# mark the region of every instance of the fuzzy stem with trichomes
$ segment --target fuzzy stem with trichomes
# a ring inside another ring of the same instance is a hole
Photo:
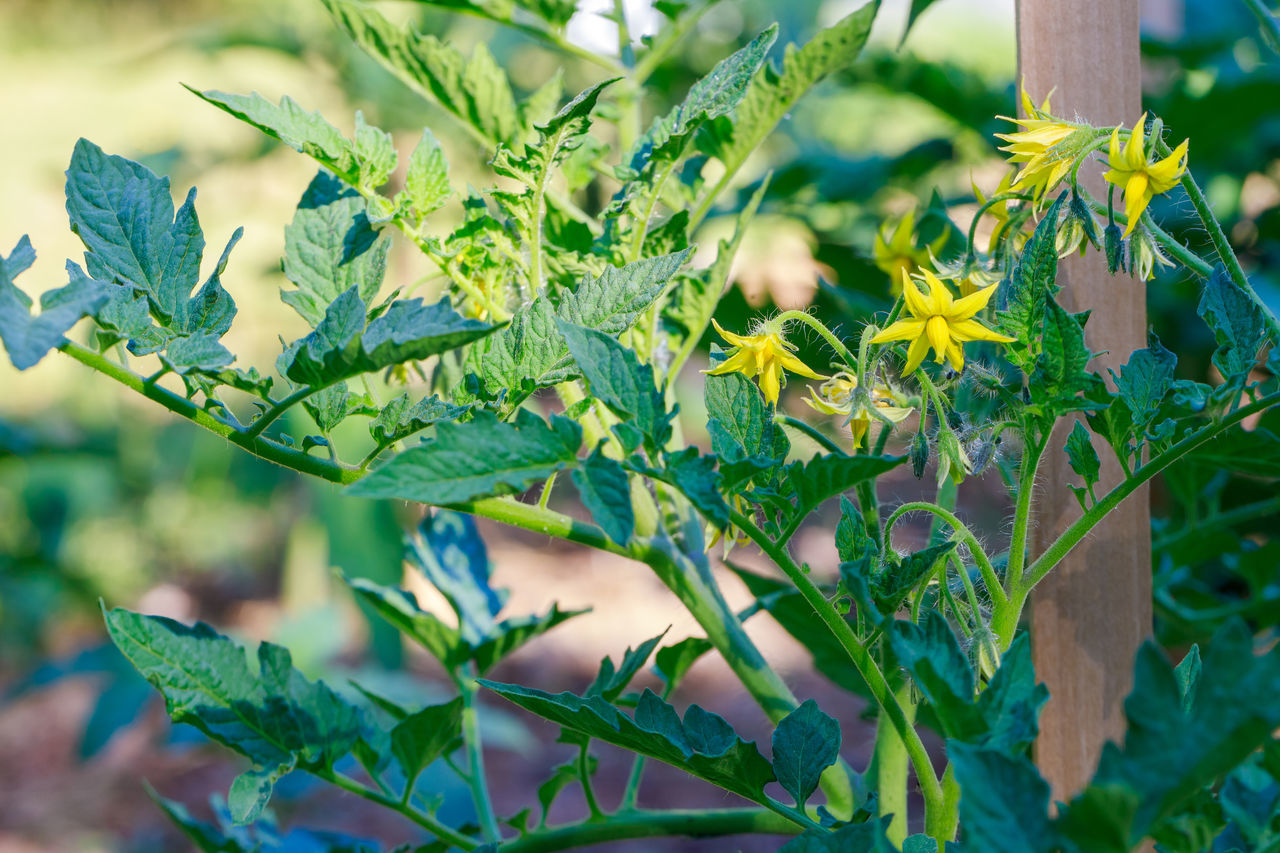
[[[463,741],[467,759],[467,770],[466,777],[484,837],[487,842],[497,842],[502,840],[487,783],[483,755],[483,748],[475,701],[477,691],[476,676],[473,665],[469,665],[469,672],[455,672],[455,682],[463,701],[461,716]]]

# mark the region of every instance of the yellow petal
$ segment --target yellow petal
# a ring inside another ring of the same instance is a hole
[[[946,349],[946,356],[953,369],[958,372],[963,369],[964,359],[961,344],[950,340]]]
[[[903,369],[903,375],[912,373],[919,367],[927,353],[929,348],[929,343],[927,337],[921,336],[913,341],[908,349],[908,357]]]
[[[1120,127],[1116,127],[1111,135],[1109,142],[1109,163],[1113,169],[1122,168],[1123,164],[1122,162],[1121,149],[1119,138]]]
[[[752,351],[745,349],[739,349],[718,365],[711,369],[702,371],[709,375],[722,375],[734,372],[741,372],[748,377],[753,377],[758,373]]]
[[[847,414],[847,409],[843,409],[834,405],[829,401],[821,397],[814,391],[812,387],[808,388],[810,396],[802,398],[806,404],[815,410],[824,414],[830,415],[841,414]]]
[[[1125,212],[1128,221],[1123,236],[1128,237],[1135,227],[1152,196],[1149,187],[1148,177],[1145,172],[1134,172],[1125,186],[1124,195]]]
[[[949,324],[952,336],[959,341],[979,341],[1010,342],[1015,339],[992,330],[976,320],[970,320],[954,321]]]
[[[955,320],[966,320],[972,317],[986,306],[999,285],[991,285],[980,289],[954,302],[949,318]]]
[[[940,361],[950,342],[950,336],[946,320],[939,316],[928,319],[925,330],[930,344],[933,348]]]
[[[713,317],[712,321],[713,325],[722,338],[734,346],[745,346],[749,344],[749,338],[726,331]]]
[[[899,320],[880,332],[871,339],[870,344],[882,344],[896,341],[913,339],[923,335],[925,324],[924,320],[910,319],[908,320]]]
[[[849,423],[852,434],[853,446],[856,449],[861,447],[869,427],[869,420],[860,418],[853,418]]]
[[[923,273],[930,290],[929,303],[929,315],[948,315],[952,305],[952,296],[940,279],[932,273],[926,270]]]
[[[916,283],[910,279],[905,268],[902,270],[903,294],[907,309],[912,315],[918,318],[925,318],[931,313],[928,299],[919,289]]]
[[[776,405],[779,397],[781,382],[781,366],[775,363],[771,363],[760,374],[759,384],[766,400],[770,403]]]
[[[774,362],[792,372],[805,377],[813,379],[824,379],[827,378],[815,372],[796,356],[787,352],[781,352],[776,354]]]

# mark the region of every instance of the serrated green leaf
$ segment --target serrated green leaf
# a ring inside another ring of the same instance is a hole
[[[897,853],[897,849],[886,835],[888,817],[882,819],[846,825],[830,831],[809,830],[786,843],[777,853],[849,853],[854,850],[860,853]]]
[[[774,780],[772,768],[752,743],[741,740],[722,718],[691,705],[682,723],[672,707],[647,690],[642,694],[634,719],[597,696],[581,697],[568,693],[552,694],[526,687],[481,680],[482,685],[531,712],[573,731],[665,762],[755,802],[764,802],[764,785]]]
[[[988,728],[975,742],[981,745],[1009,754],[1018,754],[1029,748],[1037,736],[1040,710],[1050,695],[1045,685],[1036,682],[1032,661],[1030,635],[1024,632],[1018,636],[1001,658],[999,668],[985,690],[979,695],[977,703],[978,709]]]
[[[775,422],[773,407],[767,404],[757,386],[738,372],[717,376],[708,376],[704,386],[704,397],[708,414],[708,429],[712,442],[712,450],[720,459],[720,469],[727,487],[732,487],[762,471],[768,470],[784,459],[791,444]]]
[[[639,175],[652,161],[668,159],[678,155],[685,141],[706,122],[730,113],[744,97],[749,83],[761,66],[777,35],[777,25],[764,31],[746,46],[718,63],[710,72],[691,87],[684,101],[665,115],[655,120],[646,133],[637,140],[631,151],[624,159],[632,173]]]
[[[720,492],[721,474],[715,470],[717,459],[713,456],[702,456],[694,446],[675,453],[663,453],[663,468],[659,475],[680,490],[707,520],[721,530],[730,524],[730,509]]]
[[[841,741],[840,727],[836,720],[822,712],[814,700],[808,699],[779,722],[772,736],[773,768],[779,784],[793,797],[797,808],[803,809],[805,803],[816,789],[823,771],[838,760]]]
[[[1218,346],[1212,358],[1214,364],[1228,380],[1247,375],[1256,362],[1259,349],[1267,342],[1267,327],[1261,310],[1228,275],[1224,267],[1218,265],[1208,279],[1197,311],[1214,333]]]
[[[930,546],[902,557],[892,554],[883,562],[872,556],[875,566],[869,578],[869,589],[877,607],[884,616],[892,616],[902,605],[908,596],[934,569],[938,561],[956,549],[957,542],[952,540]],[[845,571],[846,564],[842,564],[842,576]]]
[[[243,649],[201,622],[192,627],[161,617],[150,617],[115,608],[104,615],[111,640],[149,682],[163,693],[170,716],[176,721],[191,724],[211,738],[252,759],[258,771],[237,785],[238,816],[245,817],[264,804],[275,778],[295,766],[311,769],[325,769],[351,750],[368,728],[361,713],[322,683],[309,681],[293,668],[288,650],[265,642],[258,647],[258,673],[251,672]]]
[[[357,597],[402,633],[418,642],[443,664],[448,665],[457,658],[457,649],[463,642],[457,629],[448,625],[434,615],[421,609],[413,593],[396,588],[377,584],[365,578],[347,578],[346,581]]]
[[[409,160],[404,189],[396,196],[396,203],[402,215],[416,226],[420,226],[427,216],[442,207],[452,194],[448,176],[448,162],[439,143],[427,128],[423,133]]]
[[[835,535],[835,542],[839,558],[843,562],[853,562],[874,554],[878,551],[873,540],[867,531],[867,524],[860,511],[847,497],[841,496],[841,518],[837,524]]]
[[[1044,400],[1055,401],[1072,397],[1091,386],[1095,378],[1085,369],[1092,355],[1085,343],[1083,324],[1079,315],[1074,315],[1062,308],[1055,300],[1049,299],[1045,306],[1042,347],[1031,381],[1032,393],[1042,392]]]
[[[1064,447],[1071,467],[1084,481],[1087,490],[1099,481],[1100,461],[1091,441],[1091,434],[1080,421],[1076,421]]]
[[[805,462],[793,462],[784,469],[784,478],[790,485],[796,500],[795,515],[804,516],[830,497],[842,493],[864,481],[878,477],[905,461],[906,457],[880,456],[856,456],[822,455]]]
[[[273,793],[276,782],[295,768],[290,764],[267,768],[255,768],[240,774],[230,784],[227,796],[227,805],[233,821],[237,824],[243,825],[252,823],[260,818]]]
[[[463,705],[462,697],[458,697],[447,703],[427,707],[399,721],[391,732],[391,750],[407,779],[414,779],[430,764],[442,755],[448,746],[460,736]]]
[[[472,645],[493,634],[497,617],[506,599],[505,591],[494,590],[489,581],[491,568],[484,544],[471,517],[458,512],[438,511],[428,515],[413,533],[406,538],[406,557],[446,599],[457,615],[462,638]]]
[[[986,853],[1046,853],[1058,849],[1058,835],[1048,820],[1049,786],[1040,776],[1029,760],[1021,756],[1011,757],[994,750],[957,742],[948,742],[947,754],[955,769],[955,775],[960,787],[959,816],[964,829],[966,847]]]
[[[751,82],[735,111],[732,121],[720,119],[720,123],[728,125],[725,142],[713,152],[726,166],[730,175],[739,168],[809,89],[826,77],[848,66],[855,60],[865,44],[880,4],[872,2],[818,33],[802,47],[788,45],[783,58],[781,72],[766,64],[763,72]]]
[[[1004,346],[1010,359],[1025,372],[1031,373],[1040,352],[1039,341],[1044,328],[1046,305],[1058,288],[1056,284],[1058,259],[1056,245],[1056,235],[1059,212],[1066,197],[1065,192],[1053,204],[1041,220],[1018,257],[1010,277],[1000,285],[997,295],[997,319],[999,329],[1016,340]]]
[[[1143,431],[1154,417],[1161,403],[1172,387],[1177,357],[1153,338],[1151,345],[1147,348],[1135,351],[1118,376],[1112,371],[1120,397],[1132,412],[1134,427]]]
[[[480,410],[469,424],[446,422],[438,423],[436,437],[396,456],[348,488],[348,493],[364,497],[395,498],[442,506],[488,495],[516,493],[573,464],[581,441],[581,427],[566,418],[552,415],[551,425],[522,408],[513,423],[502,422],[490,412]]]
[[[292,222],[285,229],[284,273],[297,289],[281,291],[281,299],[297,311],[314,328],[324,319],[326,310],[341,295],[353,287],[366,305],[372,302],[383,282],[390,239],[370,226],[364,201],[359,194],[325,172],[318,172],[303,194]]]
[[[457,49],[428,34],[419,33],[413,26],[401,27],[392,24],[370,6],[348,0],[323,0],[337,23],[363,50],[404,83],[451,114],[492,149],[499,143],[517,143],[516,135],[519,125],[515,101],[508,78],[484,44],[478,45],[468,60]]]
[[[605,456],[598,447],[571,472],[571,477],[586,508],[594,521],[613,542],[626,546],[634,531],[634,511],[631,501],[630,483],[626,472],[617,461]]]
[[[714,648],[710,641],[701,637],[691,636],[679,642],[659,649],[655,656],[655,665],[658,672],[668,685],[668,693],[677,686],[699,658]]]
[[[434,395],[420,399],[411,405],[409,396],[407,392],[390,401],[369,424],[370,434],[381,445],[388,445],[442,421],[454,421],[467,411],[466,407],[452,405]]]
[[[373,411],[368,395],[357,395],[351,394],[345,382],[340,382],[314,394],[303,401],[303,406],[315,422],[322,434],[328,435],[343,421],[352,414],[363,413],[367,414]]]
[[[230,365],[236,357],[220,343],[216,334],[210,333],[177,336],[168,341],[162,360],[178,374],[185,374],[192,371],[215,372]]]
[[[424,304],[421,299],[397,300],[380,316],[366,323],[365,304],[354,285],[329,305],[322,320],[312,333],[290,345],[280,359],[281,370],[290,380],[315,387],[323,387],[353,376],[452,350],[490,334],[498,328],[460,315],[451,307],[447,296],[433,304]]]
[[[70,280],[65,286],[42,296],[42,312],[33,318],[30,314],[31,299],[13,282],[15,278],[34,264],[35,254],[28,237],[23,235],[7,259],[0,254],[0,338],[16,370],[25,370],[39,362],[49,350],[61,344],[67,331],[83,317],[103,307],[112,296],[112,288],[87,277],[78,266],[68,261],[67,268]]]
[[[512,406],[537,388],[557,384],[576,375],[567,345],[557,326],[559,320],[615,336],[630,328],[639,316],[658,299],[690,253],[686,252],[646,259],[620,267],[609,267],[599,276],[586,275],[575,292],[562,294],[557,305],[548,294],[538,295],[529,306],[516,314],[509,326],[471,349],[466,362],[468,369],[480,376],[489,392],[495,394],[505,390]]]
[[[645,436],[647,447],[654,453],[666,444],[670,435],[670,414],[666,411],[664,394],[655,384],[653,366],[647,363],[641,364],[635,352],[605,333],[557,320],[557,328],[567,344],[571,356],[589,385],[590,393],[610,408],[620,419],[634,423]]]
[[[584,696],[598,695],[608,702],[616,701],[648,659],[667,632],[645,641],[634,649],[627,648],[619,665],[615,668],[611,657],[606,656],[601,662],[600,668],[595,679],[585,692]]]

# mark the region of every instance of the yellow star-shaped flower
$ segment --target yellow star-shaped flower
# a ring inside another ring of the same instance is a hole
[[[1051,115],[1049,97],[1039,108],[1035,107],[1024,89],[1022,95],[1024,118],[1018,119],[1002,116],[998,117],[1020,126],[1023,130],[1007,134],[995,134],[998,138],[1010,143],[1000,149],[1010,154],[1008,162],[1022,165],[1011,188],[1029,191],[1039,201],[1068,174],[1073,162],[1076,146],[1072,137],[1084,128],[1078,125],[1060,120]]]
[[[932,254],[941,250],[949,236],[945,229],[932,244],[922,247],[916,246],[915,210],[905,213],[894,225],[887,221],[878,229],[873,246],[873,263],[889,276],[893,293],[897,295],[901,273],[913,274],[922,269],[932,267]]]
[[[733,347],[725,361],[713,368],[701,372],[712,375],[722,375],[738,371],[749,378],[759,377],[759,385],[767,401],[772,404],[777,403],[781,387],[785,384],[784,369],[812,379],[826,378],[812,370],[793,354],[797,348],[783,338],[780,331],[764,329],[760,334],[743,336],[728,332],[713,320],[717,332]]]
[[[1185,173],[1189,143],[1185,139],[1168,157],[1153,163],[1148,163],[1144,140],[1146,112],[1135,125],[1126,145],[1121,149],[1118,126],[1112,133],[1109,145],[1109,170],[1103,175],[1107,181],[1122,188],[1127,224],[1123,236],[1127,238],[1136,226],[1142,213],[1154,196],[1168,191],[1174,187]]]
[[[1010,342],[1014,339],[991,330],[973,317],[987,305],[997,286],[992,285],[956,300],[938,277],[924,270],[923,279],[930,289],[927,296],[908,278],[904,276],[903,293],[909,318],[898,320],[872,338],[873,344],[910,340],[904,374],[912,373],[920,366],[931,346],[934,351],[937,363],[942,363],[945,358],[957,372],[963,367],[962,343],[970,341]]]
[[[857,394],[858,382],[856,375],[841,370],[824,383],[819,392],[809,388],[810,396],[804,399],[811,408],[828,415],[846,415],[851,430],[854,449],[861,447],[873,419],[896,424],[908,417],[913,408],[898,405],[899,401],[891,389],[884,385],[874,385],[870,394]]]

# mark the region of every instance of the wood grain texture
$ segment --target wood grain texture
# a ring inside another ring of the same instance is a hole
[[[1119,740],[1124,733],[1123,700],[1131,685],[1133,660],[1140,642],[1152,632],[1149,501],[1145,487],[1126,501],[1080,545],[1034,592],[1030,610],[1035,667],[1038,677],[1048,685],[1051,697],[1042,718],[1035,758],[1056,799],[1065,801],[1089,781],[1105,740]],[[1123,123],[1130,127],[1141,114],[1139,51],[1139,0],[1018,0],[1019,73],[1036,104],[1053,88],[1052,112],[1066,118],[1078,117],[1096,125]],[[1092,250],[1084,258],[1071,257],[1060,266],[1061,303],[1071,311],[1094,310],[1086,328],[1086,341],[1093,351],[1107,351],[1091,364],[1118,370],[1133,350],[1146,346],[1145,285],[1131,278],[1108,274],[1103,254]],[[1031,542],[1037,554],[1081,513],[1067,483],[1078,482],[1062,451],[1071,420],[1055,432],[1041,468]],[[1095,444],[1103,462],[1102,487],[1111,487],[1122,475],[1113,453],[1100,440]],[[1082,167],[1091,191],[1102,193],[1101,167]]]

